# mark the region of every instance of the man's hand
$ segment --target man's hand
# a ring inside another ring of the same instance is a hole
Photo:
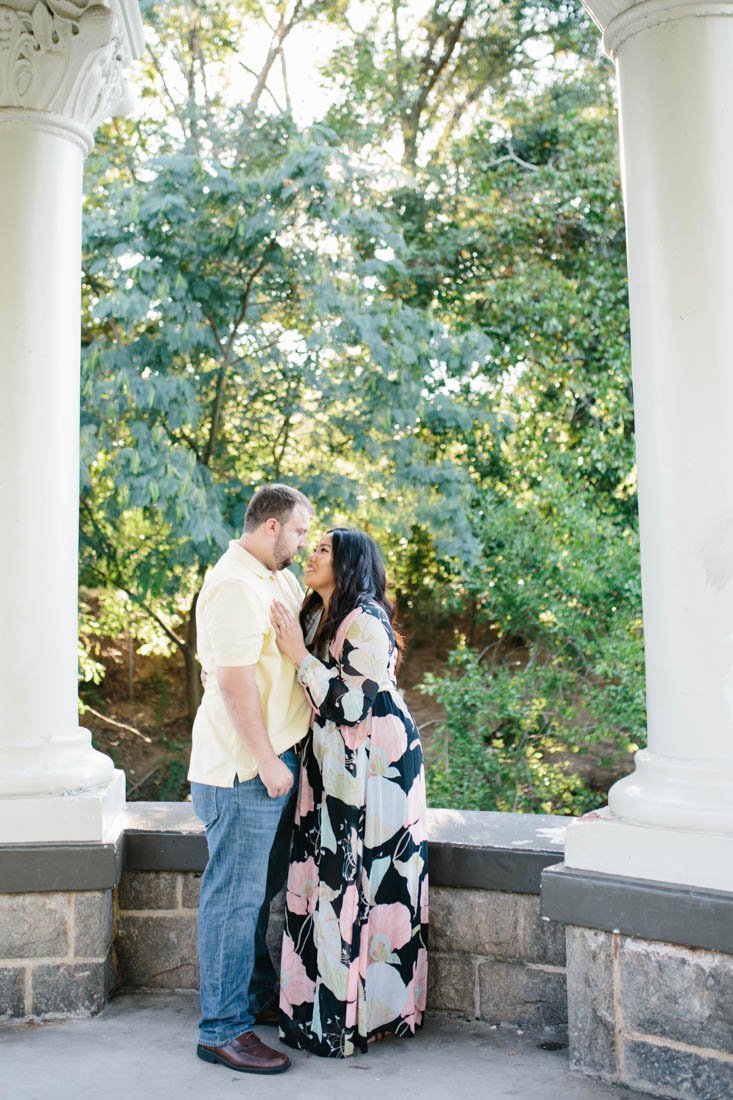
[[[259,766],[259,774],[270,798],[276,798],[287,794],[293,786],[294,778],[290,768],[274,755],[270,760]]]

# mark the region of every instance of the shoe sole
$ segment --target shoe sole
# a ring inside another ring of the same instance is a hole
[[[262,1068],[232,1065],[232,1063],[218,1055],[212,1051],[200,1045],[197,1048],[197,1056],[202,1060],[211,1064],[221,1064],[234,1071],[264,1075],[271,1075],[283,1072],[289,1068],[291,1064],[289,1060],[283,1065],[271,1068]]]

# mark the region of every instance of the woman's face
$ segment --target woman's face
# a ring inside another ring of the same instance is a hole
[[[333,560],[332,539],[331,535],[325,535],[310,554],[307,559],[304,574],[304,583],[320,594],[332,591],[335,585],[335,578],[333,568]]]

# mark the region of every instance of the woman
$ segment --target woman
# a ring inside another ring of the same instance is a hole
[[[297,666],[299,679],[313,707],[313,722],[303,746],[301,776],[288,881],[281,976],[281,1037],[291,1046],[329,1057],[345,1057],[382,1037],[413,1035],[422,1020],[426,997],[428,893],[423,757],[418,730],[395,685],[398,646],[392,626],[393,607],[387,598],[384,567],[376,544],[364,533],[338,527],[325,535],[308,559],[304,580],[310,588],[299,621],[279,602],[273,602],[272,615],[279,647]]]

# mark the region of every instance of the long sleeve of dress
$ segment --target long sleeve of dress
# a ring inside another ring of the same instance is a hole
[[[305,657],[298,668],[298,679],[305,689],[314,707],[323,718],[342,726],[356,726],[367,716],[381,687],[387,679],[390,656],[390,639],[384,625],[377,616],[363,609],[348,626],[340,659],[334,667],[329,668],[313,655]]]

